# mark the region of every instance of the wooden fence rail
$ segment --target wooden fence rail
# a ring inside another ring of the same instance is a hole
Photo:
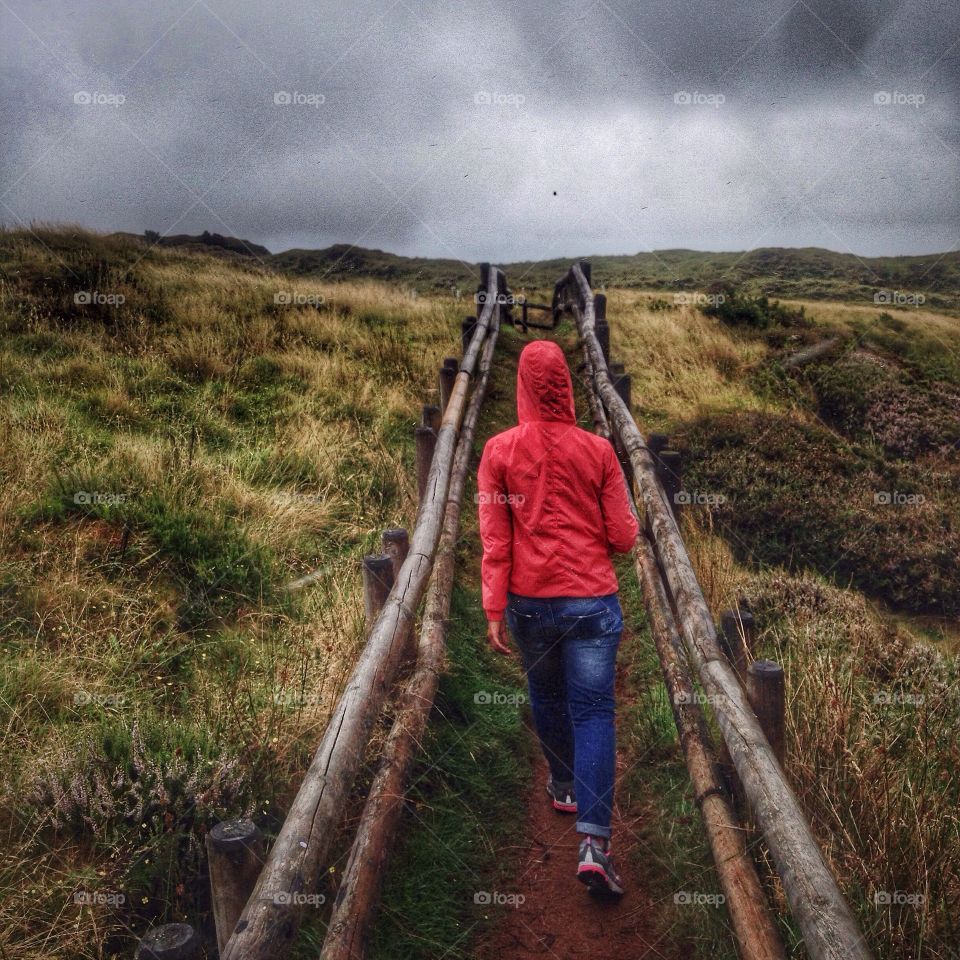
[[[707,694],[722,735],[754,815],[770,851],[791,910],[813,960],[873,960],[869,948],[833,876],[736,675],[720,648],[713,619],[691,564],[674,515],[657,476],[656,465],[626,403],[615,388],[595,332],[595,309],[587,262],[575,264],[555,289],[555,311],[572,301],[577,305],[579,329],[598,393],[614,434],[628,457],[646,515],[647,524],[689,658]]]
[[[321,873],[379,712],[392,687],[395,672],[428,580],[441,533],[461,420],[464,415],[469,387],[483,343],[495,317],[498,285],[505,283],[499,270],[485,269],[487,297],[466,352],[450,387],[408,554],[365,645],[276,840],[270,850],[259,879],[221,956],[226,960],[279,960],[286,955],[296,936],[306,904],[319,893]]]

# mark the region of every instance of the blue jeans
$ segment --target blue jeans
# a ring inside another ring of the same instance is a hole
[[[624,623],[617,594],[596,598],[532,598],[509,594],[506,615],[508,626],[519,647],[527,675],[533,718],[554,783],[575,786],[578,817],[576,825],[577,832],[609,838],[615,771],[614,683],[616,655]]]

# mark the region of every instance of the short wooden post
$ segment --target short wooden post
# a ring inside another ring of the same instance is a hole
[[[678,451],[665,449],[658,454],[658,463],[661,482],[668,499],[668,503],[673,512],[676,523],[680,524],[682,502],[680,496],[682,489],[682,471],[681,456]]]
[[[388,596],[394,580],[392,558],[384,554],[368,554],[363,557],[362,569],[365,619],[368,630],[372,627]]]
[[[631,410],[632,406],[632,381],[629,374],[623,373],[615,378],[613,384],[616,391],[628,409]]]
[[[430,469],[437,441],[437,433],[429,426],[418,426],[415,431],[416,455],[416,467],[419,502],[423,501]]]
[[[485,292],[489,285],[489,275],[491,267],[490,263],[486,262],[480,264],[480,286]]]
[[[150,929],[142,938],[135,953],[136,960],[191,960],[199,955],[202,940],[191,925],[183,923],[172,923]]]
[[[620,439],[619,435],[615,433],[615,448],[626,478],[628,488],[632,493],[634,486],[634,471],[629,455]],[[631,379],[628,374],[624,373],[613,378],[613,385],[618,395],[629,409],[631,405]]]
[[[737,610],[726,610],[721,613],[721,626],[720,639],[724,651],[740,678],[742,683],[746,683],[746,672],[752,656],[753,642],[753,614],[744,608]]]
[[[464,318],[461,323],[462,352],[466,353],[470,342],[475,332],[477,320],[476,316],[471,315]]]
[[[609,368],[610,358],[610,334],[609,325],[606,320],[596,322],[595,330],[596,336],[599,343],[604,360]]]
[[[436,405],[424,405],[422,411],[422,426],[429,427],[435,431],[439,431],[442,417],[442,413],[440,407]]]
[[[609,375],[614,386],[616,386],[615,382],[617,378],[625,374],[625,365],[621,362],[613,362],[608,364]]]
[[[454,386],[454,384],[457,374],[457,370],[445,365],[439,370],[440,398],[440,406],[442,411],[445,410]]]
[[[765,659],[752,662],[747,669],[747,677],[746,690],[748,699],[763,731],[779,763],[783,767],[785,756],[785,675],[782,667],[774,661]]]
[[[384,530],[382,534],[382,547],[383,553],[392,559],[393,579],[396,580],[401,567],[409,552],[409,532],[403,528],[390,528]]]
[[[459,360],[455,357],[445,357],[443,361],[443,366],[453,369],[456,373],[459,369]]]
[[[222,953],[251,894],[265,858],[265,842],[262,832],[250,819],[238,819],[218,822],[205,837],[211,892],[212,908],[215,922],[218,950]]]
[[[591,284],[591,262],[587,260],[582,260],[578,262],[581,270],[588,284]]]
[[[659,433],[650,433],[647,439],[647,447],[656,462],[660,452],[669,446],[669,438],[667,434]]]

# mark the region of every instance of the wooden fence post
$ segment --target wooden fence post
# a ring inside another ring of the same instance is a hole
[[[781,767],[784,765],[785,751],[785,675],[782,667],[774,661],[764,659],[755,661],[748,666],[746,689],[748,699],[764,733]]]
[[[141,940],[135,954],[136,960],[192,960],[198,955],[201,944],[200,937],[191,925],[183,923],[172,923],[150,929]]]
[[[457,370],[444,364],[439,371],[440,397],[440,405],[441,411],[445,411],[456,380]]]
[[[384,530],[382,534],[382,549],[384,554],[390,557],[392,564],[394,581],[396,579],[400,569],[409,552],[409,532],[403,528],[390,528]]]
[[[423,502],[431,466],[437,441],[437,433],[428,426],[420,426],[415,429],[416,453],[416,466],[419,502]]]
[[[459,360],[455,357],[445,357],[443,361],[443,367],[449,367],[454,370],[455,374],[459,369]]]
[[[371,628],[382,608],[389,594],[394,581],[393,563],[391,557],[384,554],[368,554],[363,557],[362,569],[363,581],[364,607],[367,631]]]
[[[432,428],[435,432],[439,431],[442,417],[442,413],[439,406],[430,404],[432,405],[424,405],[422,409],[422,426]]]
[[[253,889],[265,858],[265,842],[262,832],[250,819],[220,821],[207,833],[206,840],[212,907],[215,922],[218,950],[222,952]]]
[[[589,285],[591,282],[591,263],[587,260],[581,260],[579,263],[580,269]]]

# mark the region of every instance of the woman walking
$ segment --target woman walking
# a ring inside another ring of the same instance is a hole
[[[482,551],[482,593],[489,644],[500,654],[511,655],[505,623],[517,642],[527,676],[533,718],[550,773],[546,791],[556,811],[577,814],[576,829],[581,836],[577,877],[593,890],[621,895],[624,887],[612,864],[610,826],[615,772],[614,669],[623,623],[610,552],[629,552],[639,531],[619,463],[610,442],[576,426],[571,375],[560,347],[551,341],[534,341],[521,352],[517,382],[518,425],[491,438],[485,445],[477,477]]]

